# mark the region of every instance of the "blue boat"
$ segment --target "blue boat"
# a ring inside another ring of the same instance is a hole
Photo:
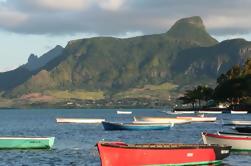
[[[175,125],[170,123],[164,124],[152,124],[146,123],[148,124],[140,123],[118,123],[103,121],[102,124],[105,130],[164,130],[169,129]]]

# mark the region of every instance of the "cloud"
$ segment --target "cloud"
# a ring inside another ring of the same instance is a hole
[[[197,15],[202,17],[209,32],[215,35],[226,35],[245,34],[251,32],[251,16],[250,11],[251,1],[245,0],[210,0],[161,0],[21,0],[9,0],[0,2],[0,24],[2,29],[18,33],[31,34],[51,34],[56,35],[82,33],[93,33],[103,35],[119,36],[121,34],[136,32],[141,32],[145,34],[159,33],[166,32],[175,21],[181,18]],[[3,7],[6,10],[1,10]]]
[[[88,8],[91,3],[91,0],[23,0],[25,1],[21,3],[25,3],[28,7],[29,6],[33,7],[32,6],[37,8],[42,9],[54,11],[75,11],[82,10],[86,8]]]
[[[117,10],[121,8],[125,1],[126,0],[99,0],[99,2],[97,1],[98,2],[100,7],[104,9],[113,11]]]
[[[9,9],[5,7],[1,7],[0,5],[0,26],[1,26],[7,29],[15,27],[26,21],[28,18],[29,17],[25,14],[14,10]]]

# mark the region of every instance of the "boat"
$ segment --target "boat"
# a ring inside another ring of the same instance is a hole
[[[205,110],[201,110],[199,111],[198,112],[198,113],[203,114],[222,114],[224,112],[220,111],[213,111]]]
[[[139,123],[119,123],[109,122],[103,121],[102,124],[105,130],[163,130],[170,129],[174,124],[151,124],[147,123],[149,124]]]
[[[105,121],[105,119],[98,119],[82,118],[56,118],[56,122],[59,123],[102,123],[100,122]]]
[[[249,126],[251,125],[251,121],[236,120],[230,120],[232,121],[224,121],[223,124],[226,125],[236,125]]]
[[[193,114],[196,112],[194,111],[170,111],[165,113],[173,115],[180,114]]]
[[[132,114],[132,111],[117,111],[117,114]]]
[[[246,136],[244,137],[248,136],[251,136],[251,134],[250,133],[246,133],[232,132],[218,131],[219,134],[222,135],[236,136]]]
[[[203,115],[201,116],[179,116],[176,118],[180,119],[184,119],[189,120],[193,122],[214,122],[218,119],[215,117],[206,117]]]
[[[180,124],[191,123],[191,121],[190,120],[182,119],[175,118],[163,117],[144,117],[134,116],[133,119],[134,117],[134,122],[132,123],[169,123]]]
[[[18,136],[20,137],[13,137],[8,136],[4,137],[0,137],[0,149],[48,149],[52,148],[52,147],[54,143],[55,137],[24,137]]]
[[[251,151],[251,136],[249,135],[232,133],[218,132],[214,134],[209,133],[205,132],[203,132],[202,135],[202,137],[204,144],[215,144],[232,146],[232,150],[235,151]]]
[[[202,165],[221,164],[222,160],[230,155],[230,146],[209,145],[201,144],[173,144],[165,143],[157,144],[159,143],[147,144],[127,144],[123,142],[98,142],[97,146],[102,166],[117,166],[121,165],[125,166],[148,165],[166,165],[164,166],[173,165]]]
[[[237,126],[239,127],[234,127],[234,129],[240,133],[251,133],[251,126]]]
[[[231,114],[248,114],[248,111],[241,111],[237,110],[239,111],[235,110],[237,111],[231,110]]]

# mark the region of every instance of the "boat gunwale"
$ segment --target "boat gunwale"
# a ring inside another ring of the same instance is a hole
[[[245,136],[235,135],[237,136],[233,135],[229,135],[225,134],[227,135],[222,134],[218,134],[217,132],[217,134],[213,133],[203,133],[205,132],[201,133],[205,136],[213,138],[215,138],[229,140],[246,140],[251,141],[251,136],[247,136],[243,135]]]
[[[10,139],[15,140],[23,140],[21,139],[26,140],[32,139],[35,140],[48,140],[55,139],[55,137],[42,137],[30,136],[32,137],[28,136],[30,137],[16,136],[3,136],[5,137],[0,137],[0,140]]]
[[[164,143],[154,144],[128,144],[121,142],[119,143],[121,144],[115,144],[103,142],[99,143],[96,144],[100,144],[102,146],[115,148],[132,149],[144,149],[153,150],[158,149],[169,150],[186,149],[202,149],[219,148],[227,148],[231,149],[231,146],[229,146],[225,145],[221,146],[217,144],[209,144],[211,145],[205,144],[177,144],[173,143],[167,144],[169,143],[163,144]],[[161,146],[163,147],[160,147]]]
[[[101,123],[112,124],[110,125],[125,126],[160,126],[167,127],[169,126],[171,127],[175,124],[171,123],[124,123],[110,122],[104,121]]]

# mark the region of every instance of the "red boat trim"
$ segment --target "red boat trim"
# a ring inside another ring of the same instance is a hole
[[[236,140],[251,140],[251,137],[245,137],[241,136],[243,137],[234,136],[220,135],[216,134],[204,133],[202,133],[206,136],[217,138],[227,139]]]
[[[116,148],[134,149],[166,149],[170,150],[175,149],[173,150],[180,149],[199,149],[197,148],[205,149],[209,149],[213,148],[218,147],[218,145],[214,145],[200,144],[128,144],[121,142],[118,142],[114,143],[100,143],[101,146],[104,146]]]

